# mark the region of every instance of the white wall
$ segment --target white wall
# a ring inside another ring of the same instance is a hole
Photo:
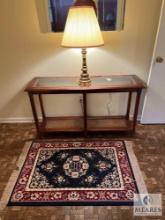
[[[24,91],[25,86],[29,80],[36,76],[68,76],[72,75],[79,76],[81,65],[81,55],[79,50],[65,49],[60,47],[62,35],[61,33],[44,34],[40,32],[35,4],[35,0],[1,0],[0,11],[0,92],[0,119],[3,121],[10,119],[30,118],[32,116],[28,98]],[[153,48],[157,25],[161,2],[161,0],[127,0],[126,5],[125,27],[123,32],[107,32],[103,33],[105,42],[105,46],[100,48],[90,49],[88,55],[88,65],[90,74],[125,74],[136,74],[146,81],[148,77],[148,72]],[[46,99],[47,105],[47,111],[51,114],[63,115],[72,114],[76,115],[81,114],[81,109],[79,103],[79,97],[71,96],[63,96],[51,97],[51,101]],[[111,102],[111,114],[122,113],[125,101],[121,95],[113,96],[106,95],[103,97],[98,95],[97,99],[94,97],[89,97],[89,114],[109,114],[106,107],[108,102]],[[55,106],[52,104],[52,97],[54,102],[59,104]]]

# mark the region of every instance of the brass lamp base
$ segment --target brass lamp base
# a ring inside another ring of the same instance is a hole
[[[87,67],[86,56],[87,53],[85,48],[82,48],[82,53],[81,51],[82,55],[82,68],[81,70],[82,72],[80,76],[79,85],[82,87],[87,87],[91,85],[91,80],[90,80]]]
[[[91,80],[89,78],[89,81],[82,81],[80,78],[79,83],[79,85],[82,87],[89,87],[91,84]]]

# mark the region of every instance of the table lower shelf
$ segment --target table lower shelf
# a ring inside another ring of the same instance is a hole
[[[83,117],[78,117],[74,116],[76,117],[47,117],[40,125],[40,129],[42,133],[57,132],[82,132],[84,131],[84,127],[83,123],[84,123]],[[132,121],[129,120],[122,116],[120,117],[107,117],[99,116],[97,117],[88,117],[87,124],[87,131],[131,131],[132,129]]]

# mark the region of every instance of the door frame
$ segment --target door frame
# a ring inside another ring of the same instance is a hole
[[[159,35],[162,21],[163,15],[164,12],[165,14],[165,0],[162,0],[160,13],[159,18],[157,30],[156,37],[155,39],[153,51],[151,61],[149,72],[148,80],[147,81],[147,85],[148,89],[151,88],[149,87],[152,73],[152,71],[155,63],[156,55],[156,51],[158,43]],[[141,118],[140,122],[143,124],[157,124],[152,122],[150,123],[146,122],[144,118],[143,118],[145,110],[145,108],[147,100],[147,91],[144,98],[144,101],[142,111]],[[161,123],[164,124],[164,122]]]

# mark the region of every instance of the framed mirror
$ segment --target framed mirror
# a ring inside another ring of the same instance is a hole
[[[75,0],[36,0],[36,3],[37,13],[39,21],[41,32],[47,33],[48,32],[63,32],[64,30],[66,20],[69,8],[73,5],[74,1]],[[99,22],[101,30],[104,31],[113,31],[117,30],[119,31],[123,29],[124,25],[125,3],[126,0],[93,0],[96,6],[98,22]]]

